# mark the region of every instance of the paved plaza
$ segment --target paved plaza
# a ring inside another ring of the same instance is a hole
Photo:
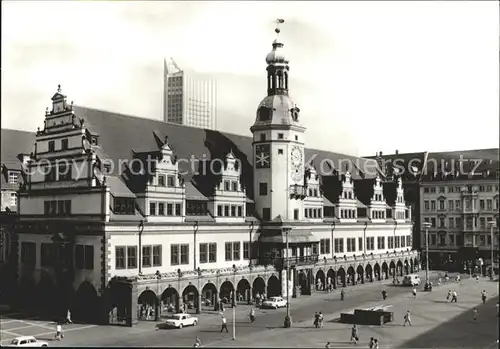
[[[236,340],[232,340],[232,308],[227,308],[226,313],[230,333],[220,333],[220,315],[211,311],[199,315],[200,322],[199,326],[175,330],[157,330],[154,321],[143,321],[133,328],[78,324],[64,325],[65,338],[62,342],[53,341],[55,323],[34,318],[4,317],[2,321],[2,344],[6,344],[17,335],[32,335],[49,342],[49,346],[192,346],[197,335],[205,347],[325,347],[327,340],[332,343],[331,348],[354,347],[349,343],[350,325],[338,323],[339,313],[358,308],[364,308],[383,305],[395,313],[395,321],[382,327],[376,326],[360,326],[360,342],[357,346],[366,347],[370,337],[379,338],[382,348],[437,348],[492,348],[498,338],[497,321],[495,305],[498,300],[498,284],[485,279],[477,281],[464,277],[461,283],[450,282],[446,285],[436,286],[432,292],[419,292],[415,300],[411,295],[411,288],[394,286],[389,283],[369,283],[346,289],[346,298],[341,302],[338,290],[330,294],[322,292],[292,300],[292,316],[294,321],[292,330],[282,328],[286,309],[270,310],[256,309],[257,321],[251,325],[248,318],[249,306],[245,305],[236,307]],[[322,311],[325,315],[325,324],[323,329],[313,328],[314,311]],[[448,288],[457,290],[459,298],[458,304],[445,302]],[[408,308],[412,313],[412,326],[402,327],[403,315]],[[489,297],[486,305],[481,304],[480,291],[486,289]],[[474,323],[472,308],[478,306],[478,320]],[[382,301],[380,291],[387,289],[389,299]]]

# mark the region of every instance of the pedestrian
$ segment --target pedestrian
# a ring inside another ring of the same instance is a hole
[[[56,327],[56,331],[55,338],[59,341],[64,338],[63,331],[62,333],[62,328],[61,324],[58,323]]]
[[[374,337],[372,337],[370,338],[369,347],[371,349],[373,349],[374,345]]]
[[[322,312],[320,310],[318,318],[319,326],[321,328],[323,328],[324,324],[323,326],[323,321],[324,317]]]
[[[449,301],[450,300],[452,295],[452,291],[450,290],[449,289],[447,295],[446,300]]]
[[[410,313],[410,309],[409,311],[408,309],[404,317],[404,325],[405,327],[407,323],[411,326],[412,326]]]
[[[223,330],[225,330],[227,334],[228,333],[227,322],[227,320],[225,316],[223,314],[221,317],[221,331],[219,332],[223,332]]]
[[[313,324],[315,328],[318,328],[319,326],[319,313],[317,312],[315,312]]]
[[[73,324],[72,320],[71,319],[71,313],[69,309],[67,311],[66,319],[66,323]]]
[[[445,274],[445,281],[448,282],[449,281],[449,277],[447,271]]]
[[[477,319],[478,311],[477,313],[477,308],[474,308],[473,311],[474,321],[478,320]]]
[[[379,343],[377,338],[374,339],[374,344],[373,349],[379,349]]]
[[[416,299],[417,293],[417,291],[415,287],[414,287],[412,291],[413,297],[415,299]]]
[[[476,275],[476,281],[479,282],[479,275]]]
[[[196,340],[194,346],[195,347],[200,347],[201,345],[201,341],[199,337],[197,336],[196,335]]]
[[[460,282],[460,275],[459,273],[456,277],[456,282]]]
[[[453,302],[457,303],[458,298],[456,290],[455,289],[452,293],[452,298],[451,302]]]
[[[386,300],[387,296],[387,293],[385,289],[381,292],[382,294],[383,300]]]
[[[344,300],[345,294],[344,289],[341,289],[340,295],[342,302]]]
[[[356,325],[357,324],[354,324],[351,331],[351,342],[354,342],[354,344],[357,344],[358,339],[359,341],[359,336],[358,329]]]
[[[327,342],[325,346],[325,348],[331,348],[331,343],[329,342]]]
[[[487,298],[486,293],[486,292],[484,289],[481,293],[481,298],[484,305],[485,303]]]
[[[255,321],[255,312],[254,308],[251,308],[249,316],[250,318],[251,323],[254,323]]]

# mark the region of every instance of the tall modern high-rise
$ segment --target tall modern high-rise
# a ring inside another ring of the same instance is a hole
[[[209,129],[216,129],[217,107],[217,81],[211,77],[196,73],[187,72],[179,68],[171,57],[168,61],[164,58],[164,121],[195,127]]]

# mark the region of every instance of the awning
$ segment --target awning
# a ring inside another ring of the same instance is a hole
[[[316,243],[320,241],[311,231],[307,230],[292,230],[288,236],[288,243]],[[281,243],[286,244],[286,234],[280,234],[278,235],[261,235],[259,241],[266,243]]]

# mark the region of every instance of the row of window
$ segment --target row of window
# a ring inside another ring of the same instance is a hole
[[[9,170],[8,175],[9,179],[8,180],[9,184],[17,184],[19,179],[19,174],[18,172],[10,171]]]
[[[113,212],[114,214],[123,215],[131,215],[135,214],[135,200],[132,198],[127,198],[115,197],[114,199]]]
[[[377,210],[373,210],[371,211],[372,215],[371,219],[385,219],[386,217],[386,211]]]
[[[445,217],[439,217],[437,221],[435,217],[424,217],[424,221],[431,224],[432,227],[445,228],[454,228],[463,229],[463,222],[461,217],[448,217],[447,222]],[[486,228],[489,221],[494,219],[491,217],[479,217],[479,220],[472,217],[468,217],[466,221],[466,227],[470,229],[474,227]],[[436,227],[436,221],[439,224]]]
[[[448,200],[448,206],[445,205],[445,200],[439,200],[439,211],[450,210],[461,210],[461,200]],[[489,210],[489,211],[493,210],[493,199],[483,199],[479,200],[479,210]],[[436,211],[436,200],[424,200],[424,210],[429,211]],[[465,209],[472,209],[472,202],[469,200],[465,200]],[[499,207],[499,201],[497,198],[495,201],[496,209],[500,208]]]
[[[437,191],[440,193],[444,193],[446,192],[446,188],[448,188],[448,193],[460,193],[461,191],[461,187],[459,186],[450,186],[446,187],[442,186],[440,187],[424,187],[424,193],[436,193]],[[494,188],[493,185],[480,185],[478,189],[479,189],[479,192],[493,192],[493,188],[496,193],[499,191],[499,185],[495,185]]]
[[[57,167],[55,166],[49,165],[45,174],[45,181],[55,181],[57,180],[62,181],[66,181],[71,180],[72,176],[72,166],[68,167],[68,165],[64,163],[60,163]]]
[[[75,245],[74,255],[70,245],[66,245],[50,243],[41,243],[40,248],[40,263],[41,267],[53,267],[66,265],[67,266],[72,266],[74,260],[74,267],[79,270],[94,270],[94,246],[90,245],[83,245],[79,244]],[[21,264],[34,266],[36,262],[37,251],[35,242],[21,242]]]
[[[308,191],[308,196],[311,197],[318,197],[321,195],[319,195],[320,193],[318,188],[309,188]]]
[[[305,217],[308,218],[322,218],[322,209],[320,208],[305,208],[304,211]],[[298,218],[299,217],[295,218],[298,219]]]
[[[387,237],[388,244],[387,248],[390,249],[409,247],[413,246],[412,245],[412,238],[411,234],[406,236],[391,236]],[[335,253],[344,253],[344,238],[335,238],[334,243]],[[346,252],[356,252],[356,238],[346,238]],[[375,251],[375,237],[366,237],[366,251]],[[385,237],[381,236],[382,237],[377,237],[377,250],[385,250]],[[358,241],[358,251],[363,251],[363,238],[359,236]]]
[[[261,133],[260,136],[260,141],[266,141],[266,135],[265,133]],[[278,139],[282,140],[283,138],[284,140],[284,134],[282,133],[278,133]],[[294,141],[298,141],[298,135],[295,135],[294,139],[296,140]],[[262,119],[262,115],[265,115],[261,113],[261,121],[265,121],[268,119],[264,120]],[[270,118],[270,114],[267,114],[269,118]]]
[[[164,215],[171,216],[181,216],[182,214],[182,208],[180,203],[150,202],[150,209],[149,214],[152,216],[166,216]],[[166,207],[166,212],[165,210]]]
[[[61,150],[67,150],[68,148],[68,139],[61,139],[60,144],[61,142]],[[55,150],[55,142],[56,141],[52,140],[48,142],[48,151],[50,152],[54,152]]]
[[[158,175],[158,186],[161,186],[166,187],[164,186],[171,187],[175,187],[175,176],[173,175]]]
[[[256,245],[252,245],[247,241],[243,243],[243,252],[241,255],[241,242],[225,242],[225,261],[240,261],[242,256],[244,260],[250,259],[250,255],[256,258],[258,250]],[[115,265],[116,269],[133,269],[137,268],[137,246],[116,246],[115,251]],[[158,267],[162,266],[162,245],[148,245],[142,247],[142,267]],[[170,244],[170,265],[188,265],[190,260],[189,251],[189,244]],[[217,263],[217,243],[199,243],[199,261],[201,264],[206,263]]]
[[[236,181],[224,180],[224,190],[227,191],[238,191],[238,182]]]
[[[44,201],[44,214],[47,216],[59,215],[60,216],[70,215],[71,213],[71,200],[51,200],[49,201]]]
[[[341,218],[347,218],[352,219],[356,218],[356,209],[340,209],[340,214]]]
[[[217,206],[217,216],[224,217],[243,217],[243,206],[241,205],[222,205],[222,204]]]

